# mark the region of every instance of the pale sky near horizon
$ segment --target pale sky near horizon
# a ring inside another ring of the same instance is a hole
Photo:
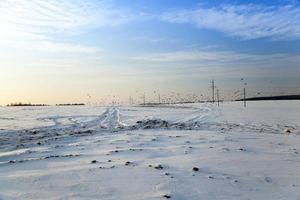
[[[149,99],[155,99],[158,93],[164,95],[174,93],[202,95],[206,96],[210,94],[210,80],[214,79],[223,96],[228,98],[243,87],[242,78],[247,84],[249,96],[262,95],[300,94],[300,3],[296,0],[246,0],[242,1],[232,0],[150,0],[114,0],[0,0],[0,105],[16,102],[46,103],[50,104],[61,103],[110,101],[115,98],[127,102],[129,95],[139,100],[144,91]]]

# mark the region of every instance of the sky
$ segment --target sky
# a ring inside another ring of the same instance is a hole
[[[296,0],[183,0],[31,0],[0,0],[0,105],[16,102],[44,103],[49,104],[82,102],[96,103],[111,102],[113,99],[126,104],[130,95],[137,103],[145,93],[147,101],[156,101],[158,93],[164,98],[171,94],[186,96],[193,95],[203,99],[210,99],[210,83],[213,78],[222,98],[227,99],[239,97],[241,89],[246,85],[248,96],[292,94],[300,94],[300,1]]]

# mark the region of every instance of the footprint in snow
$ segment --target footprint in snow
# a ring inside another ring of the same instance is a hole
[[[158,166],[154,166],[154,169],[161,170],[164,168],[161,164],[156,165]],[[149,164],[148,167],[153,167],[153,165]]]
[[[271,183],[272,181],[273,180],[269,177],[266,177],[264,178],[267,183]]]
[[[244,148],[239,148],[240,151],[246,151],[246,149]]]

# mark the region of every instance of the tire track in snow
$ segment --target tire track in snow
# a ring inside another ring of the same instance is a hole
[[[288,125],[283,124],[275,126],[274,125],[247,123],[236,123],[220,120],[221,112],[215,105],[209,104],[204,104],[202,105],[186,107],[186,109],[191,108],[189,112],[177,110],[173,105],[167,111],[167,116],[163,111],[161,116],[154,108],[151,112],[151,116],[147,117],[148,114],[141,111],[143,115],[137,115],[141,113],[129,117],[134,119],[132,122],[122,120],[128,119],[128,110],[115,107],[108,107],[103,113],[88,121],[78,122],[74,121],[76,117],[84,117],[82,116],[73,116],[74,122],[70,124],[59,124],[57,120],[54,125],[40,128],[26,129],[18,131],[5,131],[1,132],[0,148],[5,147],[11,149],[28,146],[45,144],[54,140],[75,136],[76,137],[100,133],[100,134],[118,131],[152,129],[163,129],[186,130],[205,130],[218,131],[222,133],[232,132],[236,131],[241,132],[255,132],[279,134],[283,133],[287,134],[291,133],[296,134],[300,134],[300,127],[297,125]],[[66,116],[61,117],[66,119]],[[164,108],[168,109],[166,105]],[[56,119],[60,117],[55,118],[51,118]]]

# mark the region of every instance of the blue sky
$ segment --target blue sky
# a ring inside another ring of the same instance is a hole
[[[142,0],[138,1],[128,0],[86,0],[57,0],[53,1],[39,0],[2,0],[0,4],[0,22],[1,26],[0,39],[0,89],[1,93],[0,104],[4,104],[17,101],[52,103],[71,101],[90,101],[94,102],[109,101],[114,96],[125,102],[130,94],[137,99],[144,91],[150,99],[155,97],[153,90],[165,94],[172,92],[203,94],[205,96],[209,94],[209,81],[214,78],[225,99],[231,97],[234,92],[242,87],[241,77],[248,82],[249,95],[253,96],[259,93],[267,95],[300,93],[299,85],[300,81],[300,2],[292,0],[263,0],[231,1],[205,0],[200,1],[190,0]]]

